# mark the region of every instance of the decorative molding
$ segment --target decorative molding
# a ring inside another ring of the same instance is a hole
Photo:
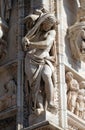
[[[6,110],[2,112],[0,112],[0,120],[2,120],[16,115],[17,111],[17,110],[16,106],[12,106],[14,107],[9,108]]]
[[[20,130],[34,130],[32,129],[39,130],[65,130],[59,127],[60,126],[55,125],[51,122],[47,121],[44,121],[37,124],[34,124],[33,126],[26,128]]]
[[[71,71],[76,79],[77,79],[78,82],[85,81],[85,77],[83,76],[72,68],[65,64],[65,72]]]
[[[74,114],[69,111],[68,111],[67,115],[68,113],[68,125],[73,126],[78,129],[81,130],[85,130],[85,121],[79,118]]]

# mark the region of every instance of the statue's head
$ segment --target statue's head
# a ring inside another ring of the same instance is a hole
[[[66,80],[69,81],[73,79],[73,73],[71,72],[67,72],[66,75]]]
[[[85,81],[81,81],[79,85],[80,90],[81,89],[85,89]]]
[[[51,15],[47,15],[49,16],[42,22],[41,26],[44,31],[48,31],[53,28],[55,27],[56,23],[58,24],[56,21],[56,20],[55,16],[50,14]]]

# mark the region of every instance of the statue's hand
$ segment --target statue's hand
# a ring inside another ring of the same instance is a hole
[[[22,43],[26,43],[28,46],[30,43],[30,42],[28,38],[27,37],[23,37],[22,42]]]
[[[24,50],[27,50],[29,48],[30,42],[28,38],[27,37],[23,37],[22,42],[22,43]]]

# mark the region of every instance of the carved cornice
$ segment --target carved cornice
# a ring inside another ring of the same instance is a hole
[[[9,108],[6,110],[2,112],[0,112],[0,119],[5,119],[16,115],[17,111],[17,110],[16,106],[12,106],[14,107]]]
[[[46,121],[44,121],[37,124],[34,124],[33,126],[26,128],[20,130],[35,130],[33,129],[38,130],[64,130],[58,126],[55,126],[52,122]]]
[[[71,71],[76,79],[77,79],[78,82],[85,81],[85,77],[83,76],[72,68],[65,64],[65,70],[66,72]]]
[[[14,67],[18,66],[17,65],[17,63],[18,59],[14,59],[12,60],[11,60],[3,64],[0,64],[0,72],[4,71],[4,70],[9,68],[9,70],[11,66]]]

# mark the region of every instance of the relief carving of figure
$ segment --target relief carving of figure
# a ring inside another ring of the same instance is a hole
[[[75,114],[79,117],[83,119],[84,119],[84,115],[85,107],[85,81],[82,81],[79,86],[80,88],[78,91],[78,95],[77,99],[76,104]]]
[[[78,81],[73,78],[73,73],[71,72],[67,72],[66,74],[67,88],[67,104],[68,110],[70,110],[73,114],[76,106],[76,101],[78,94],[79,87],[79,83],[77,82]]]
[[[5,92],[3,96],[0,97],[0,111],[4,110],[15,105],[16,105],[16,85],[14,80],[11,80],[5,84],[4,87],[4,92]]]
[[[56,37],[55,25],[58,24],[54,15],[52,14],[46,13],[42,13],[37,19],[34,25],[33,25],[32,29],[30,29],[23,39],[23,42],[24,50],[28,51],[26,52],[25,61],[25,72],[29,82],[31,99],[32,109],[35,110],[39,110],[43,111],[46,103],[47,105],[46,104],[47,107],[45,108],[55,109],[54,102],[54,77],[53,72],[54,74],[54,68],[53,64],[56,62],[55,49],[55,35]]]

